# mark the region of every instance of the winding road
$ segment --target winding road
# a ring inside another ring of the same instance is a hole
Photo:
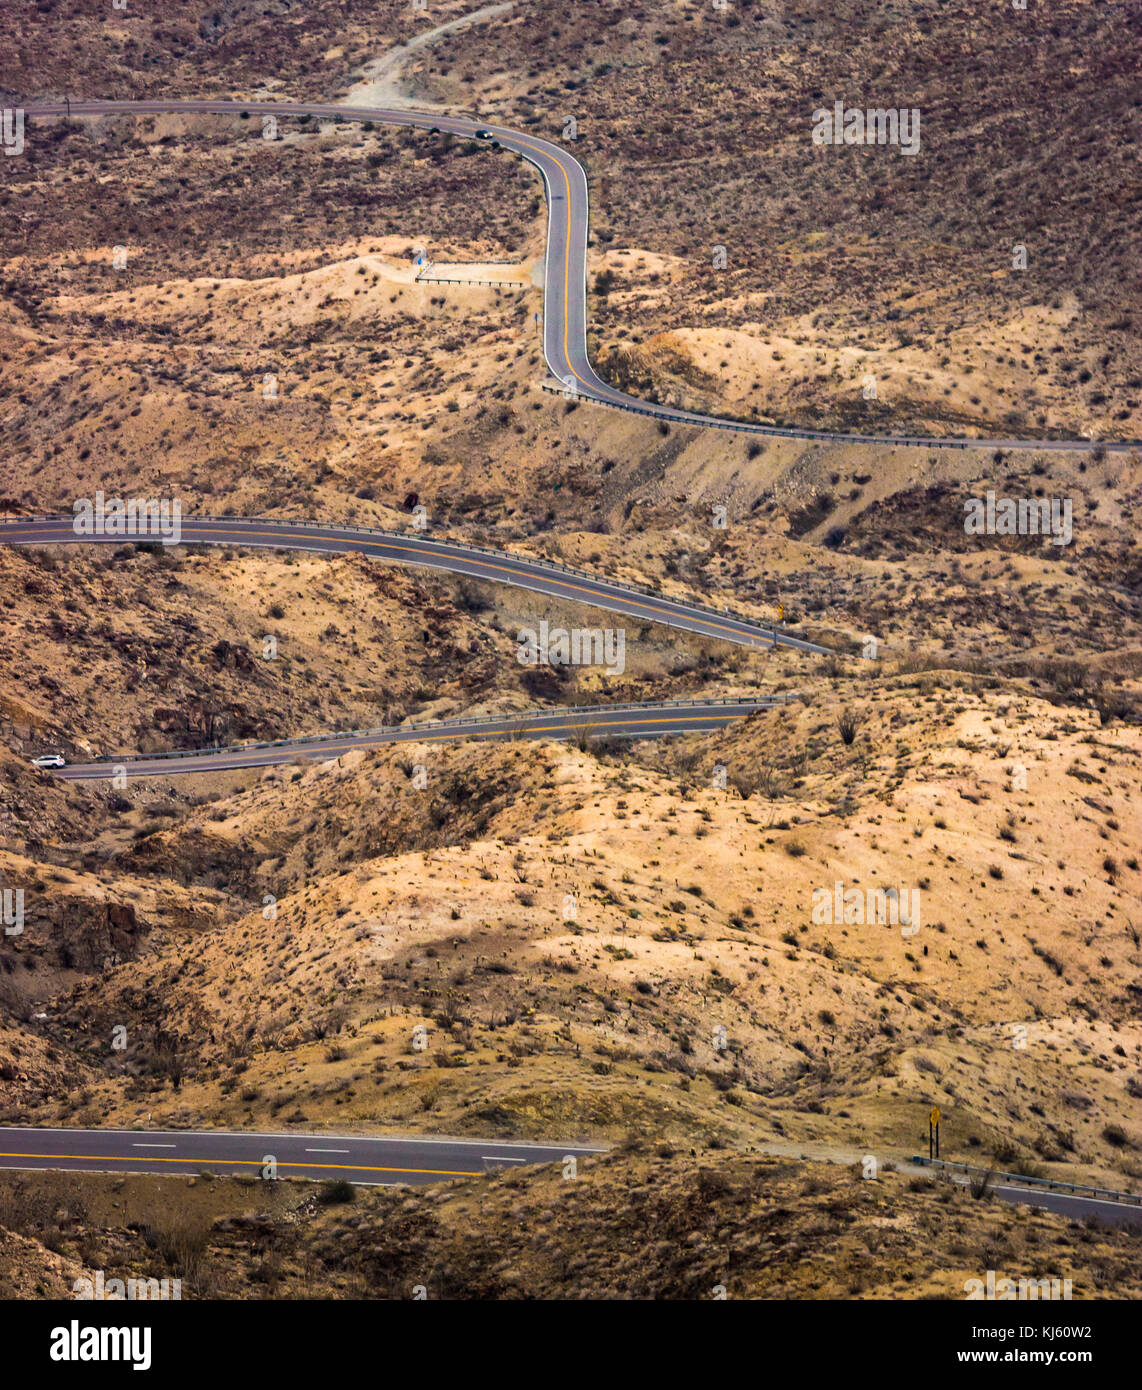
[[[373,559],[423,566],[468,578],[500,583],[683,630],[704,637],[752,647],[784,646],[814,655],[833,656],[833,650],[785,631],[700,605],[672,599],[546,561],[495,550],[370,529],[268,519],[194,517],[181,520],[181,543],[313,551],[326,554],[359,553]],[[157,537],[112,535],[76,535],[71,517],[0,518],[0,544],[24,545],[156,543]]]
[[[617,390],[595,374],[587,350],[586,261],[589,219],[588,179],[581,164],[563,148],[531,134],[444,114],[373,106],[175,99],[139,101],[79,101],[30,104],[23,109],[29,119],[164,114],[300,117],[369,121],[473,137],[480,128],[540,170],[549,207],[544,287],[544,357],[561,387],[587,400],[673,423],[789,439],[937,448],[1089,451],[1097,441],[965,438],[847,433],[785,428],[721,418],[644,401]],[[361,1184],[420,1183],[605,1152],[598,1148],[512,1144],[480,1140],[176,1131],[36,1129],[0,1129],[0,1168],[114,1172],[260,1173],[271,1154],[282,1176],[344,1179]],[[183,542],[360,554],[519,587],[746,646],[784,646],[827,656],[830,650],[777,629],[524,557],[409,536],[353,528],[257,519],[196,518],[183,521]],[[496,719],[451,721],[126,760],[134,777],[255,767],[307,758],[329,759],[347,751],[395,742],[487,737],[645,736],[718,727],[790,697],[537,711]],[[127,536],[76,536],[67,517],[0,520],[0,543],[37,546],[85,542],[123,544]],[[1092,1213],[1107,1221],[1127,1218],[1089,1199],[1002,1186],[995,1193],[1004,1200],[1048,1205],[1076,1217]],[[67,766],[58,775],[77,780],[109,777],[114,767],[106,761]],[[1138,449],[1141,441],[1098,441],[1108,453]]]
[[[325,554],[359,553],[378,560],[422,566],[473,579],[488,580],[662,624],[699,636],[757,648],[788,647],[814,655],[835,655],[831,650],[788,632],[528,557],[395,533],[259,519],[183,518],[180,542],[312,551]],[[157,755],[119,755],[57,769],[54,774],[69,780],[111,780],[121,766],[134,778],[213,772],[279,765],[307,759],[329,760],[356,749],[367,749],[397,742],[447,742],[464,739],[543,738],[642,738],[707,731],[795,698],[783,695],[748,699],[661,702],[532,710],[499,717],[457,719]],[[140,537],[76,534],[71,517],[0,519],[0,545],[41,546],[76,543],[121,545]]]
[[[916,435],[842,433],[771,426],[723,418],[650,403],[615,389],[595,374],[587,350],[586,266],[589,214],[588,181],[583,167],[566,149],[542,138],[482,121],[410,109],[319,103],[165,99],[128,101],[72,101],[33,103],[22,108],[33,125],[37,117],[137,116],[176,113],[192,115],[307,117],[319,119],[371,121],[474,138],[477,130],[487,131],[502,148],[517,154],[539,169],[545,183],[548,211],[544,296],[544,354],[549,369],[564,387],[582,398],[677,424],[720,428],[749,434],[819,441],[953,448],[1090,451],[1097,444],[1091,439],[1065,440],[932,437]],[[1142,441],[1096,441],[1105,451],[1122,452],[1142,448]]]

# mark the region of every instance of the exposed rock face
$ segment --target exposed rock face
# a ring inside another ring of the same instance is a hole
[[[135,908],[132,904],[93,901],[85,898],[66,899],[52,921],[48,946],[58,965],[86,972],[101,971],[106,965],[133,958],[148,927],[137,920]]]
[[[149,924],[139,920],[133,904],[100,901],[80,896],[70,896],[52,900],[43,898],[39,893],[29,892],[25,899],[25,931],[19,935],[6,938],[0,948],[0,968],[7,977],[16,976],[18,963],[30,964],[30,957],[36,958],[33,970],[43,967],[91,973],[101,972],[108,966],[132,959],[137,955],[141,941],[149,930]],[[34,993],[25,988],[19,993]]]
[[[222,638],[215,643],[211,650],[212,655],[219,668],[230,667],[239,671],[248,672],[254,669],[253,659],[245,646],[233,644]]]
[[[129,903],[88,904],[91,911],[82,915],[80,941],[80,949],[88,959],[82,963],[90,968],[102,968],[104,961],[111,955],[121,959],[134,956],[147,927],[138,922],[134,906]],[[74,951],[74,946],[64,942]]]

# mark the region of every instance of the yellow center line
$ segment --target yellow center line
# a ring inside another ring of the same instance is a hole
[[[563,348],[566,363],[572,374],[584,385],[590,387],[590,383],[579,375],[571,362],[568,346],[569,318],[569,257],[571,228],[570,205],[571,200],[569,175],[561,160],[555,155],[521,138],[518,143],[553,160],[563,174],[565,185],[566,227],[563,303],[564,321]]]
[[[266,1160],[249,1160],[193,1157],[156,1157],[142,1156],[0,1153],[0,1159],[8,1158],[46,1160],[65,1160],[105,1162],[178,1163],[205,1166],[210,1164],[221,1165],[264,1167]],[[471,1170],[438,1170],[415,1168],[277,1161],[277,1168],[310,1168],[339,1171],[404,1173],[440,1176],[479,1176]]]
[[[554,733],[559,731],[559,725],[511,725],[503,729],[466,729],[451,733],[434,735],[430,732],[419,738],[420,731],[397,731],[409,733],[409,742],[440,742],[477,737],[493,737],[520,733]],[[669,723],[673,717],[665,713],[661,715],[621,720],[580,723],[568,720],[566,727],[575,731],[626,727],[633,724]],[[395,736],[378,736],[347,743],[313,744],[314,750],[325,754],[336,755],[357,749],[399,741]],[[135,760],[136,766],[152,766],[158,761],[163,768],[199,758],[212,762],[224,756],[240,758],[245,754],[241,748],[221,753],[203,753],[178,759],[162,760],[140,758]],[[726,722],[726,715],[689,715],[680,710],[682,718],[687,722]],[[306,740],[289,740],[291,746],[283,747],[281,753],[307,751]],[[249,750],[256,753],[260,761],[272,761],[279,753],[266,750]],[[73,769],[92,765],[74,764]],[[114,760],[110,759],[103,766],[110,765]],[[730,717],[745,717],[738,713]]]
[[[410,731],[409,742],[439,742],[476,737],[492,737],[518,733],[558,733],[558,726],[544,724],[529,726],[510,726],[504,729],[462,730],[452,733],[433,735],[429,732],[423,739],[415,736],[421,731]],[[622,728],[632,724],[650,724],[670,722],[670,718],[665,715],[637,719],[580,723],[568,720],[567,727],[576,731],[596,729]],[[382,744],[397,741],[394,737],[379,737],[342,744],[321,745],[320,751],[328,753],[341,753],[368,746],[370,742]],[[689,722],[711,722],[724,721],[725,715],[682,716]],[[221,755],[205,753],[200,756],[211,759]],[[232,756],[242,757],[243,751],[235,749]],[[265,753],[264,757],[271,758],[277,754]],[[304,746],[305,740],[295,741]],[[284,747],[283,752],[291,751]]]
[[[569,175],[565,166],[558,156],[522,138],[517,138],[517,143],[554,161],[563,175],[565,186],[566,223],[563,304],[564,319],[563,350],[568,369],[584,385],[590,387],[590,383],[580,376],[571,362],[568,345],[569,321],[569,258],[571,229],[570,204],[571,200]],[[480,560],[466,561],[490,571],[509,573],[517,572]],[[698,618],[716,630],[741,634],[740,630],[702,618]],[[405,547],[390,542],[389,548],[412,554],[424,554],[421,548]],[[592,591],[559,579],[565,589],[588,594]],[[643,608],[652,613],[656,611],[653,605],[630,600],[631,606]],[[382,548],[385,543],[364,542],[357,543]],[[259,532],[250,534],[270,536],[276,533]]]
[[[421,546],[406,546],[394,541],[372,541],[355,538],[351,540],[335,534],[323,534],[319,531],[307,532],[312,538],[337,541],[343,544],[398,552],[423,557],[431,557],[433,552]],[[529,574],[526,561],[520,561],[516,568],[495,564],[485,560],[462,555],[462,562],[486,571],[516,576],[522,573]],[[557,574],[542,573],[531,577],[540,578],[567,591],[587,595],[587,601],[606,597],[583,585],[577,585]],[[281,540],[283,549],[290,549],[290,538],[275,531],[256,530],[243,526],[227,543],[240,544],[243,536]],[[717,622],[703,615],[682,613],[673,615],[690,617],[692,621],[698,621],[719,632],[731,632],[740,637],[755,637],[753,633]],[[642,602],[636,599],[628,599],[623,595],[620,600],[634,608],[642,609],[651,614],[670,612],[652,602]],[[0,529],[0,543],[8,536],[35,538],[42,534],[37,531],[11,530],[5,527]],[[182,528],[183,540],[189,535],[192,539],[198,532],[194,523],[183,523]],[[225,520],[216,525],[199,524],[203,531],[226,529]],[[772,642],[760,629],[755,636],[758,641]],[[685,602],[665,599],[659,603],[670,604],[677,603],[679,607],[685,609]],[[430,565],[427,567],[448,569],[446,566]],[[605,586],[608,581],[599,578],[598,583]],[[606,608],[597,602],[593,606]],[[44,545],[53,543],[45,540]],[[302,539],[295,536],[294,540]]]

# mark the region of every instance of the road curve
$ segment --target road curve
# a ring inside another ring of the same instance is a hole
[[[238,770],[316,760],[329,761],[357,749],[369,749],[400,742],[441,743],[472,739],[644,738],[708,731],[784,703],[793,696],[777,696],[746,700],[661,702],[649,704],[577,707],[522,712],[508,717],[431,721],[384,728],[153,755],[112,755],[94,762],[69,764],[52,773],[68,781],[108,780],[122,769],[131,777],[165,776]]]
[[[788,632],[697,605],[669,599],[596,576],[504,552],[429,540],[423,537],[358,528],[258,519],[195,517],[181,520],[181,544],[214,544],[311,551],[330,554],[360,553],[374,559],[424,566],[461,576],[521,587],[549,596],[670,626],[703,637],[754,647],[784,646],[815,655],[836,655],[833,651]],[[0,544],[35,546],[79,543],[120,545],[156,538],[109,535],[76,535],[71,517],[0,518]]]
[[[666,421],[765,436],[823,441],[951,448],[1091,450],[1097,442],[1090,439],[1068,440],[961,438],[912,435],[842,433],[761,425],[652,404],[613,388],[595,373],[587,353],[586,270],[589,201],[587,175],[577,160],[562,147],[538,137],[486,122],[409,109],[286,102],[163,99],[130,101],[59,101],[24,105],[26,117],[59,116],[141,115],[169,113],[274,116],[370,121],[473,137],[477,129],[487,130],[502,147],[516,153],[539,169],[545,182],[549,214],[544,297],[544,355],[553,376],[580,397]],[[1121,452],[1142,447],[1142,441],[1097,441],[1106,451]]]
[[[484,1174],[526,1164],[563,1163],[567,1156],[588,1157],[607,1152],[607,1148],[571,1145],[542,1145],[482,1140],[325,1135],[312,1133],[262,1134],[256,1132],[0,1128],[0,1169],[192,1175],[206,1171],[221,1175],[262,1176],[268,1156],[276,1161],[278,1177],[317,1180],[345,1180],[356,1185],[418,1185],[460,1177]]]

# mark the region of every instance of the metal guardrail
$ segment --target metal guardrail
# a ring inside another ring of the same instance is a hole
[[[751,631],[744,635],[757,635],[779,645],[783,637],[794,647],[809,640],[771,625],[767,627],[756,620],[689,600],[672,598],[659,591],[613,579],[543,558],[491,548],[472,543],[388,531],[373,527],[320,522],[306,519],[197,515],[182,518],[183,523],[214,523],[239,526],[303,527],[333,532],[357,532],[404,544],[432,546],[449,546],[458,551],[470,551],[532,568],[581,578],[599,586],[653,599],[672,606],[684,615],[687,611],[738,624]],[[20,517],[0,517],[0,526],[28,522],[54,522],[70,526],[74,517],[34,514]],[[104,537],[104,543],[160,543],[150,538]],[[280,549],[290,549],[288,538],[284,538]],[[823,649],[830,655],[846,655],[832,649]],[[184,539],[183,545],[202,543]],[[674,626],[664,619],[657,619],[667,626]],[[813,648],[821,644],[807,643]],[[334,534],[330,539],[341,539]]]
[[[1084,447],[1087,442],[1060,440],[995,440],[858,434],[768,427],[747,421],[723,420],[694,413],[688,420],[684,413],[668,414],[669,407],[657,411],[589,396],[597,404],[685,424],[772,436],[832,442],[853,442],[896,447],[967,448],[1031,448]],[[225,104],[237,108],[243,120],[253,112],[340,124],[348,122],[395,124],[438,134],[450,122],[477,125],[478,114],[468,109],[454,115],[424,113],[411,110],[395,118],[391,112],[375,108],[339,109],[318,104],[247,102],[230,96]],[[595,176],[586,157],[576,158],[565,147],[552,144],[534,132],[487,126],[494,136],[484,148],[509,150],[538,169],[543,179],[548,210],[548,233],[545,260],[550,247],[550,227],[554,203],[545,166],[530,150],[560,153],[580,170],[588,192]],[[102,114],[133,107],[151,113],[184,110],[223,115],[231,114],[208,101],[167,103],[145,99],[126,103],[76,103],[76,114]],[[1090,441],[1090,446],[1118,452],[1142,448],[1142,440]],[[29,109],[29,119],[45,115],[65,115],[58,109]],[[472,141],[476,131],[460,130],[447,132]],[[587,283],[586,264],[584,258],[583,301],[586,309]],[[72,106],[70,97],[65,97],[69,120]],[[523,146],[500,142],[523,139]],[[535,118],[523,121],[526,126],[536,124]]]
[[[751,699],[718,698],[555,707],[503,715],[420,721],[376,728],[326,732],[267,741],[255,741],[152,753],[104,754],[90,759],[91,763],[122,763],[198,757],[206,755],[253,752],[280,747],[295,747],[300,751],[306,747],[338,740],[355,740],[447,728],[508,726],[505,732],[512,732],[512,726],[534,720],[553,719],[558,723],[581,715],[722,706],[747,707],[752,711],[774,708],[800,698],[800,692],[788,692]]]
[[[414,283],[466,284],[499,288],[523,289],[534,288],[527,282],[510,280],[498,281],[446,275],[436,276],[427,273],[433,270],[446,268],[451,264],[459,265],[463,263],[430,263],[415,276]],[[478,263],[489,265],[522,265],[521,261],[489,260]]]
[[[946,1171],[958,1171],[968,1175],[990,1176],[993,1181],[1001,1181],[1023,1187],[1066,1192],[1109,1200],[1125,1205],[1137,1205],[1142,1207],[1142,1195],[1070,1183],[1056,1179],[1034,1177],[995,1171],[961,1163],[917,1156],[912,1156],[911,1163]]]
[[[831,432],[769,426],[750,421],[703,415],[697,412],[689,413],[674,407],[646,407],[623,401],[616,401],[584,393],[576,393],[574,398],[615,409],[698,428],[713,428],[772,437],[841,443],[847,442],[896,447],[922,447],[962,449],[1005,447],[988,440],[957,437],[938,438],[926,437],[868,436],[851,432]],[[1051,447],[1060,441],[1019,441],[1029,447]],[[554,394],[565,394],[563,388],[541,382],[541,388]],[[1109,446],[1109,441],[1091,441],[1091,449],[1101,442]],[[1120,447],[1140,447],[1132,442],[1125,442]]]
[[[522,282],[514,281],[505,281],[501,282],[486,280],[445,277],[417,276],[415,283],[421,284],[434,283],[438,284],[478,286],[518,290],[531,288]]]
[[[697,412],[687,412],[671,406],[642,406],[626,401],[616,401],[576,391],[571,398],[615,409],[697,428],[713,428],[783,438],[890,445],[894,447],[939,447],[956,448],[989,447],[986,441],[878,436],[868,436],[852,433],[815,431],[764,425],[757,422],[701,415]],[[566,394],[566,389],[543,382],[540,388],[553,394]]]
[[[880,436],[838,431],[832,432],[764,425],[753,421],[704,415],[669,406],[649,407],[577,392],[575,398],[611,408],[697,428],[713,428],[772,437],[820,441],[836,444],[846,442],[895,447],[967,449],[1044,448],[1099,446],[1115,453],[1142,447],[1142,441],[1119,441],[1097,440],[1070,441],[1046,439],[997,441],[959,436],[951,437],[912,437],[885,435]],[[554,394],[564,394],[563,388],[541,382],[541,388]]]

